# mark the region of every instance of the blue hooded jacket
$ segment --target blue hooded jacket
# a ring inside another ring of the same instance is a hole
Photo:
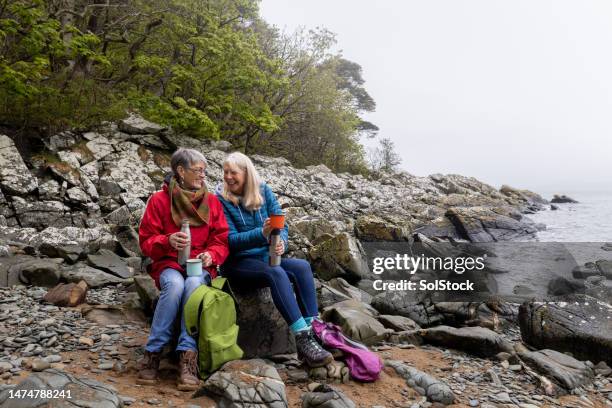
[[[265,220],[272,214],[281,214],[282,210],[274,194],[269,186],[265,183],[261,183],[260,188],[260,192],[264,201],[261,207],[257,210],[251,211],[243,207],[242,203],[235,205],[222,197],[223,184],[221,182],[217,187],[215,192],[223,207],[229,229],[228,241],[230,250],[230,254],[228,260],[247,257],[259,259],[267,263],[269,259],[269,243],[263,232],[263,225]],[[285,226],[280,235],[285,245],[285,250],[288,246],[288,228],[285,222]]]

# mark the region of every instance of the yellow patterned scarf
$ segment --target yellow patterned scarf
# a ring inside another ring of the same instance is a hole
[[[181,226],[182,219],[188,219],[190,226],[199,226],[205,223],[209,224],[209,208],[207,204],[207,191],[205,183],[200,190],[194,191],[182,189],[176,180],[173,176],[169,183],[169,190],[171,205],[171,211],[173,220],[177,226]]]

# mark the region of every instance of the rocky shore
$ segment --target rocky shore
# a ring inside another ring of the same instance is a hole
[[[146,262],[138,250],[137,227],[148,197],[160,187],[176,146],[199,148],[208,159],[207,185],[211,190],[221,181],[223,156],[232,149],[226,142],[204,142],[177,134],[135,116],[86,132],[66,132],[46,138],[40,147],[25,149],[6,136],[0,136],[0,407],[44,406],[44,400],[8,398],[18,390],[71,390],[81,406],[95,407],[146,406],[295,407],[426,407],[433,406],[612,407],[612,307],[609,302],[609,265],[603,260],[584,266],[554,288],[561,297],[550,303],[537,300],[515,301],[492,298],[478,302],[440,302],[416,300],[397,292],[374,292],[364,244],[382,242],[470,244],[532,239],[542,227],[525,216],[550,204],[535,193],[504,186],[499,191],[475,179],[456,175],[413,176],[407,173],[383,174],[370,178],[346,174],[335,174],[322,165],[299,170],[282,158],[253,157],[265,181],[271,185],[286,212],[290,228],[289,255],[309,259],[315,270],[322,318],[339,324],[348,335],[372,347],[386,364],[380,380],[369,385],[353,382],[340,358],[327,367],[308,371],[296,360],[289,330],[273,307],[268,290],[238,291],[240,344],[245,350],[245,360],[232,362],[206,380],[194,396],[174,390],[175,365],[172,352],[164,362],[163,379],[159,387],[136,386],[134,364],[141,354],[150,318],[158,293],[144,269]],[[45,296],[55,285],[85,281],[87,287],[77,305],[55,306]],[[71,402],[56,400],[52,406],[74,406]]]

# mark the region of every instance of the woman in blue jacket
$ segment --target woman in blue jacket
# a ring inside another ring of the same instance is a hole
[[[317,341],[310,325],[312,321],[318,314],[318,309],[314,281],[311,268],[307,260],[282,258],[280,266],[269,266],[269,238],[271,230],[269,215],[282,213],[276,198],[269,186],[262,182],[251,160],[244,154],[236,152],[227,156],[223,164],[224,184],[217,187],[217,194],[223,206],[229,229],[228,241],[231,253],[223,267],[223,275],[243,285],[257,287],[270,286],[273,301],[295,336],[298,355],[311,367],[322,366],[332,361],[332,355],[322,348]],[[282,255],[287,248],[288,230],[286,224],[281,233],[281,239],[276,249],[276,255]]]

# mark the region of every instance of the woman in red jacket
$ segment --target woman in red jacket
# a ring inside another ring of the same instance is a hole
[[[187,333],[182,311],[189,296],[199,285],[207,283],[216,276],[216,266],[221,265],[228,255],[228,227],[221,204],[214,194],[208,193],[204,182],[206,161],[201,153],[192,149],[178,149],[171,158],[172,175],[166,178],[162,190],[155,193],[150,197],[139,227],[139,242],[143,254],[151,258],[153,262],[149,267],[149,272],[161,292],[155,311],[150,333],[138,376],[138,383],[153,384],[157,381],[159,363],[162,349],[171,339],[175,320],[181,312],[181,329],[176,350],[180,352],[180,373],[177,386],[181,390],[195,390],[199,385],[197,374],[197,349],[196,340]],[[190,258],[201,258],[205,269],[203,275],[186,277],[184,267],[178,264],[178,251],[183,249],[190,244]],[[185,233],[180,232],[181,224],[184,219],[189,219],[191,242]]]

